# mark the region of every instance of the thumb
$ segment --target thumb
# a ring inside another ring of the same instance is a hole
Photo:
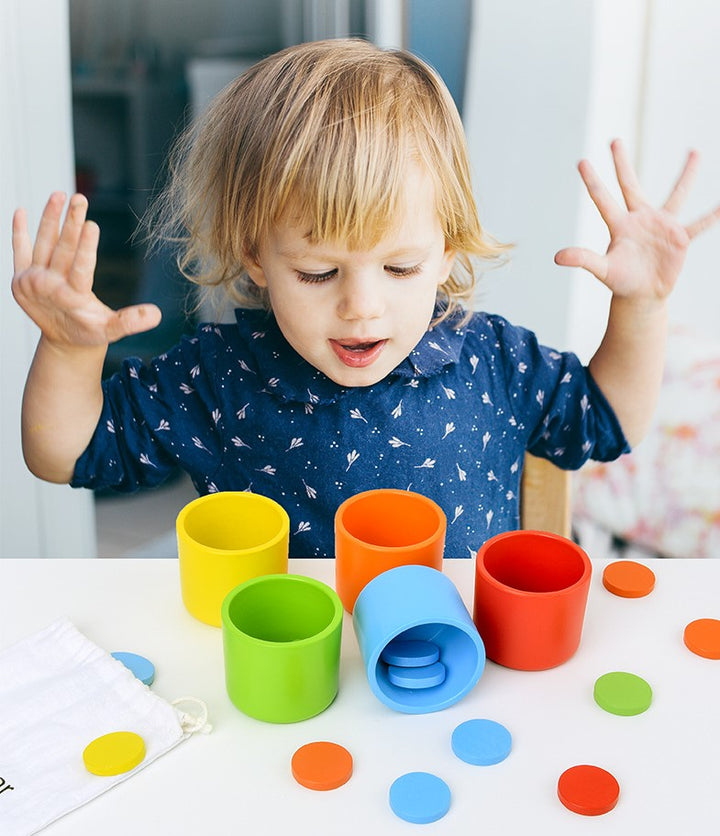
[[[588,249],[577,247],[572,247],[559,250],[554,257],[555,263],[561,266],[575,267],[579,267],[588,271],[602,282],[605,282],[607,275],[607,257]]]
[[[109,343],[117,341],[127,336],[148,331],[154,328],[160,323],[162,316],[159,307],[153,304],[140,304],[119,309],[108,322],[106,329],[106,335]]]

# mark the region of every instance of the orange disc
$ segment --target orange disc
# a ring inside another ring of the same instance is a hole
[[[684,643],[695,654],[711,659],[720,659],[720,620],[707,618],[694,620],[686,626],[684,633]]]
[[[603,575],[603,583],[606,589],[617,596],[628,598],[637,598],[646,596],[654,589],[655,581],[655,575],[649,567],[634,561],[616,561],[606,566]]]
[[[291,763],[292,773],[296,781],[307,788],[315,790],[330,790],[340,787],[350,779],[353,771],[353,760],[351,755],[343,746],[330,742],[321,741],[307,744],[298,749],[293,755]]]
[[[578,765],[568,769],[559,777],[557,790],[559,799],[569,810],[582,815],[592,816],[605,814],[615,807],[619,798],[620,788],[618,783],[613,775],[600,767],[589,765]]]

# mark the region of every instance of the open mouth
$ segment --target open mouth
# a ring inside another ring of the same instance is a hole
[[[361,352],[367,351],[377,345],[379,341],[370,341],[368,342],[359,343],[351,344],[341,344],[342,348],[349,351],[363,353]]]
[[[387,340],[370,340],[364,341],[350,340],[346,341],[336,340],[330,340],[331,345],[336,355],[345,365],[352,367],[362,367],[367,366],[374,362],[382,352]]]

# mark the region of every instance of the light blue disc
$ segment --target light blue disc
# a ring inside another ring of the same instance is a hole
[[[155,676],[155,667],[149,660],[140,655],[128,652],[113,652],[111,656],[125,665],[140,681],[149,686],[153,683]]]
[[[426,689],[442,684],[446,677],[446,668],[440,661],[433,664],[421,667],[406,667],[388,666],[388,679],[390,683],[399,687],[410,689]]]
[[[415,772],[405,774],[394,781],[390,788],[389,795],[389,802],[392,810],[400,818],[408,822],[422,824],[436,821],[443,817],[448,811],[451,803],[451,794],[448,785],[440,778],[432,774],[424,772]]]
[[[440,656],[440,648],[435,644],[426,640],[394,639],[383,649],[380,659],[389,665],[401,667],[420,667],[429,665],[438,661]]]
[[[460,724],[453,732],[451,740],[453,752],[462,760],[468,763],[478,765],[491,765],[499,763],[509,755],[512,745],[512,738],[510,732],[502,725],[494,721],[486,719],[473,719]]]

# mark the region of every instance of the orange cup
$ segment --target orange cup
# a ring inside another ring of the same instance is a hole
[[[592,570],[589,558],[577,544],[562,536],[540,531],[511,531],[492,537],[480,548],[476,558],[473,619],[486,647],[487,658],[507,667],[522,670],[545,670],[562,664],[573,656],[580,642]]]
[[[446,530],[446,517],[441,508],[431,499],[409,491],[390,489],[377,489],[354,495],[341,504],[335,515],[336,575],[336,590],[346,610],[352,612],[357,597],[368,582],[381,573],[398,566],[412,564],[425,565],[441,572]]]

